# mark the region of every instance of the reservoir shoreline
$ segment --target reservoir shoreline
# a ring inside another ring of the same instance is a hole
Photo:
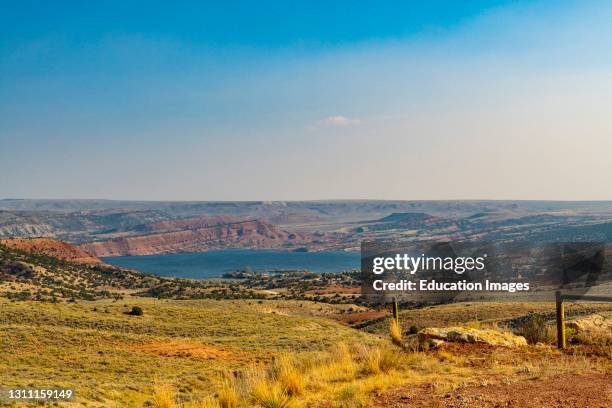
[[[224,273],[244,270],[260,271],[289,270],[306,270],[317,273],[329,272],[336,273],[360,268],[360,252],[354,251],[288,252],[290,251],[259,249],[225,249],[202,252],[136,256],[105,257],[101,259],[108,264],[166,277],[173,277],[194,279],[221,278]]]

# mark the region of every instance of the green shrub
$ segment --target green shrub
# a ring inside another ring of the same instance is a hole
[[[553,332],[554,330],[546,324],[545,318],[540,315],[534,314],[530,314],[525,319],[516,329],[516,334],[523,336],[530,344],[543,343],[554,343],[555,337]]]
[[[139,306],[133,306],[129,314],[135,316],[142,316],[143,314],[143,309]]]

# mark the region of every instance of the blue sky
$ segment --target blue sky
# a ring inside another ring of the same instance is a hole
[[[31,198],[201,199],[208,200],[367,198],[392,199],[612,199],[612,116],[608,115],[612,94],[612,27],[612,6],[603,2],[466,2],[459,7],[456,2],[226,2],[211,4],[199,2],[21,2],[0,2],[0,180],[0,197]]]

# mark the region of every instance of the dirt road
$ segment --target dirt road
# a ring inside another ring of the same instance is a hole
[[[550,408],[554,407],[573,408],[595,408],[612,406],[612,374],[592,374],[583,376],[567,375],[561,375],[543,380],[527,380],[509,384],[464,387],[447,394],[441,395],[434,394],[429,386],[424,385],[401,388],[379,396],[375,401],[374,407],[424,407],[428,408],[447,407],[461,408],[468,407],[536,407]]]

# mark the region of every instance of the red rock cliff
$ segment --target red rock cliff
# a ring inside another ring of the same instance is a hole
[[[198,252],[210,249],[229,248],[275,248],[297,246],[308,242],[312,239],[308,235],[288,232],[280,229],[271,224],[260,220],[232,221],[223,218],[219,218],[213,221],[208,219],[179,220],[153,224],[149,230],[170,229],[171,231],[83,244],[79,248],[100,257],[110,256],[147,255],[165,253],[192,252]]]

